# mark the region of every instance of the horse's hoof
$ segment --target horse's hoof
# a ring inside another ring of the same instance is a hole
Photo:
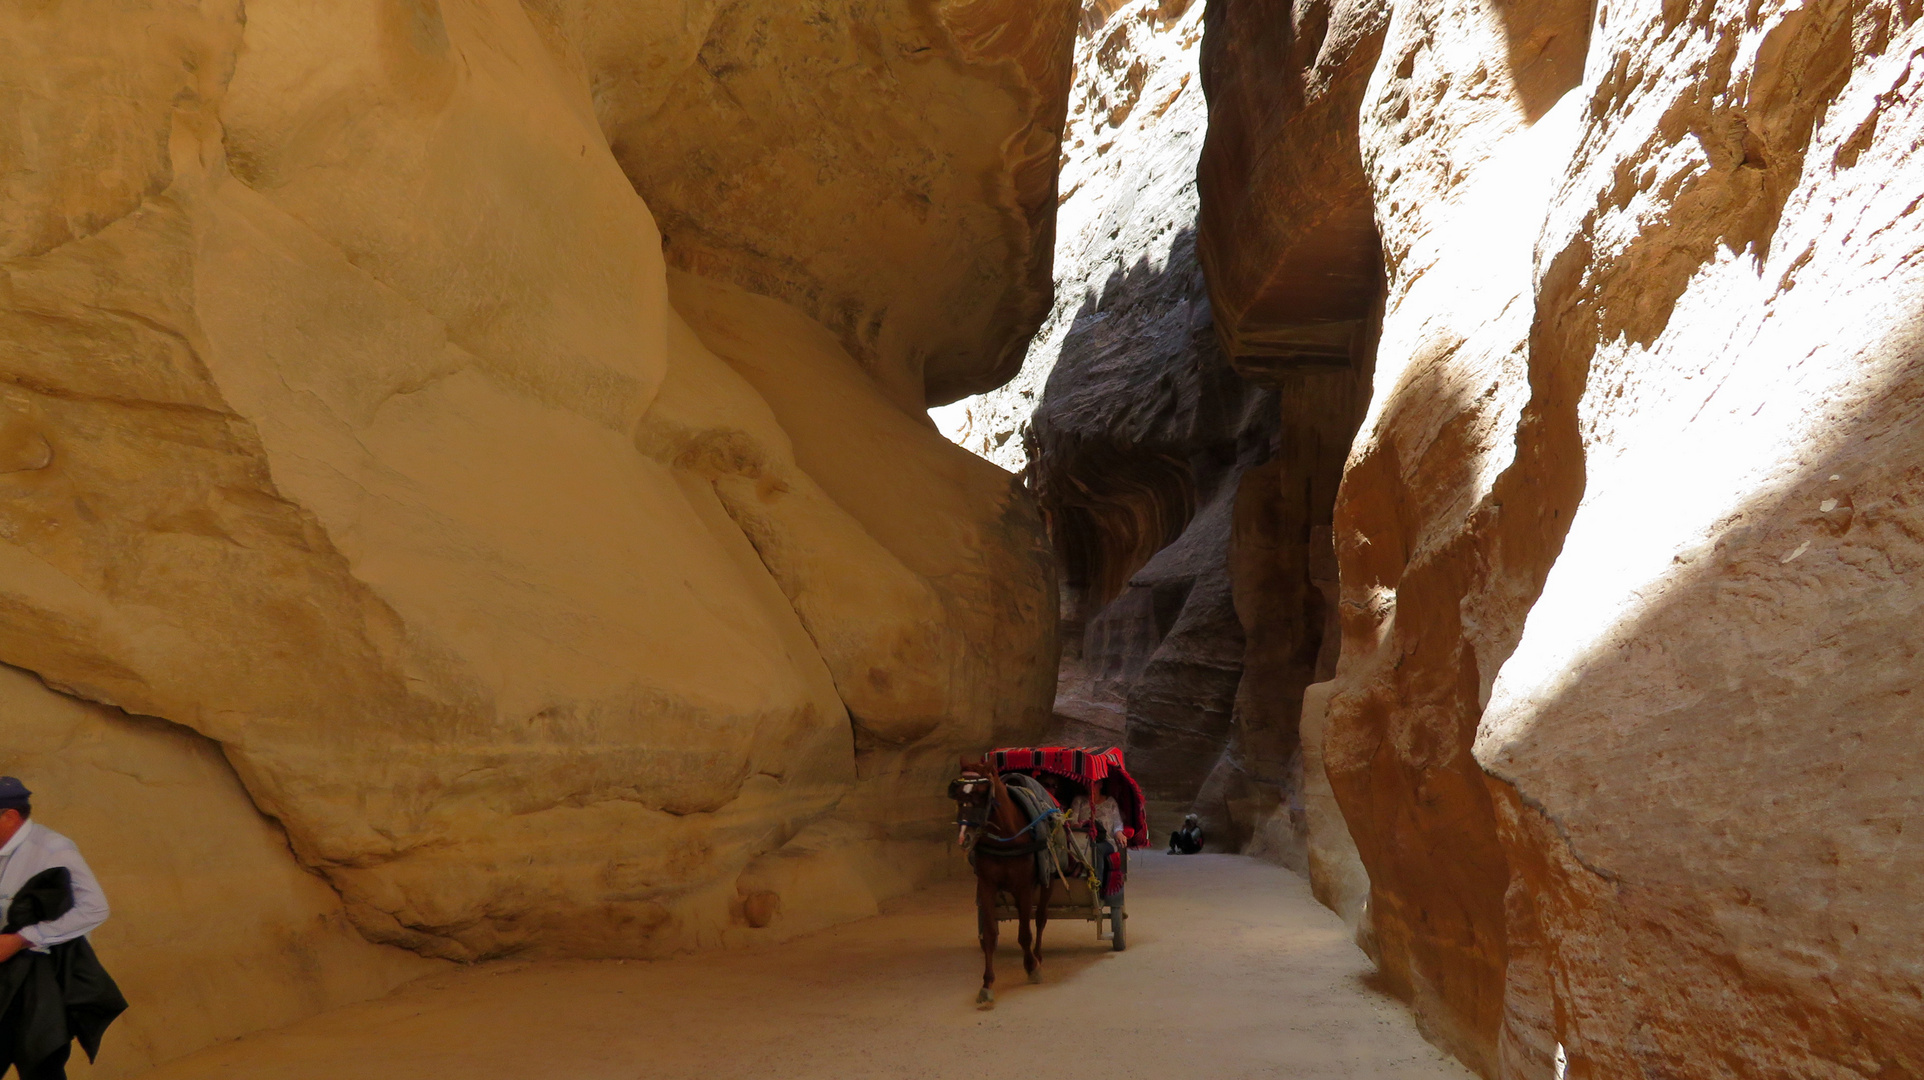
[[[985,1010],[994,1008],[995,1002],[994,996],[991,990],[985,987],[979,991],[977,999],[978,1008]]]
[[[1042,982],[1042,975],[1039,969],[1028,971],[1028,981],[1033,984],[1038,984]]]

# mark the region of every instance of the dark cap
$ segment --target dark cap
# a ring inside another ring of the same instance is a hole
[[[0,804],[27,802],[32,793],[18,778],[11,776],[0,776]]]

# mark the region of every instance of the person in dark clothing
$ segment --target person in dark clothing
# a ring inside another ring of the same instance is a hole
[[[97,959],[86,936],[108,917],[107,903],[85,861],[70,840],[31,820],[30,791],[15,777],[0,777],[0,1075],[13,1066],[22,1080],[64,1080],[72,1041],[78,1038],[90,1059],[97,1053],[105,1029],[127,1004]]]
[[[1196,814],[1192,813],[1185,816],[1184,827],[1172,833],[1168,853],[1196,854],[1201,851],[1204,844],[1204,834]]]

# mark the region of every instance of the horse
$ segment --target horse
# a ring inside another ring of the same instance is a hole
[[[977,998],[978,1008],[994,1008],[994,954],[998,940],[997,894],[1005,891],[1013,897],[1019,920],[1018,940],[1023,952],[1024,968],[1031,983],[1040,983],[1041,937],[1048,918],[1049,881],[1037,879],[1037,854],[1046,848],[1046,820],[1028,821],[996,770],[984,759],[961,761],[962,775],[950,784],[949,794],[958,804],[958,844],[971,851],[977,880],[976,899],[979,938],[984,958],[983,984]],[[1036,925],[1032,938],[1030,924],[1032,914]]]

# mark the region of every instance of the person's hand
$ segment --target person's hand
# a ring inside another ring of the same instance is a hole
[[[5,934],[0,936],[0,962],[5,962],[20,952],[26,950],[30,945],[20,934]]]

